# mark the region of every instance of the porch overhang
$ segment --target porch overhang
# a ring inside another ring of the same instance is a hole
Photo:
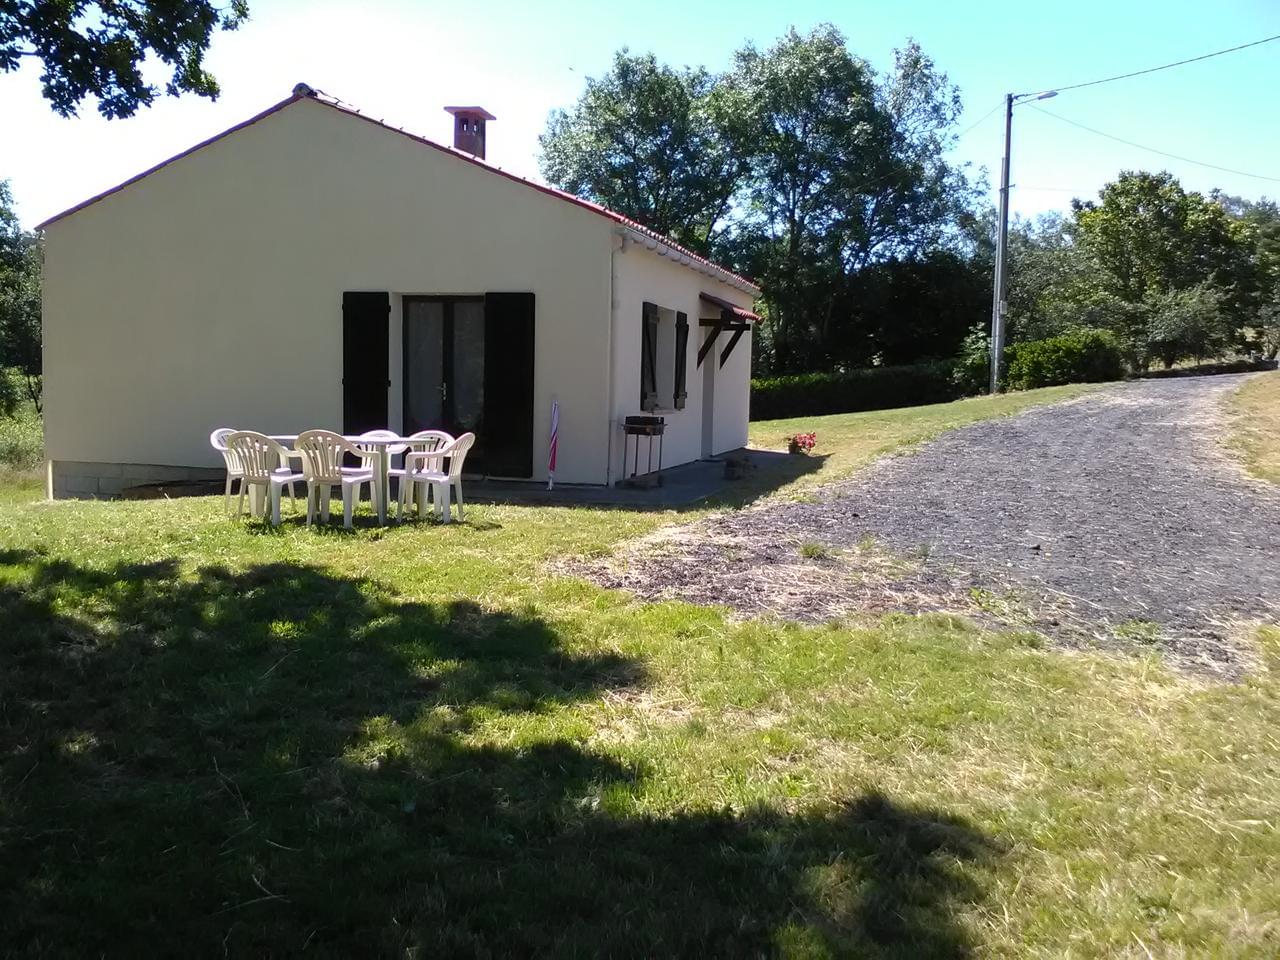
[[[701,366],[706,357],[712,349],[722,330],[733,334],[720,355],[719,366],[723,367],[735,347],[744,333],[751,329],[752,323],[761,319],[758,315],[727,300],[705,292],[700,292],[700,300],[720,308],[719,317],[712,319],[702,319],[699,325],[712,328],[710,334],[701,346],[697,358],[697,368]]]
[[[759,322],[762,318],[750,310],[740,307],[725,299],[706,292],[700,292],[699,299],[704,302],[712,304],[731,314],[734,319],[746,322]]]

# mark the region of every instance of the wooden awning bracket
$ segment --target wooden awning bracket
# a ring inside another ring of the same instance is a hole
[[[719,319],[711,321],[705,320],[700,321],[700,325],[713,327],[712,332],[700,347],[695,367],[700,368],[713,346],[721,331],[731,320],[731,313],[727,310],[722,310]]]
[[[711,334],[702,344],[697,357],[697,367],[701,367],[702,363],[711,350],[721,332],[732,332],[733,334],[720,356],[719,366],[723,367],[730,354],[744,333],[751,329],[752,323],[737,319],[730,309],[722,309],[719,319],[700,319],[700,326],[712,328]]]
[[[741,324],[735,328],[732,336],[722,352],[719,361],[719,366],[722,368],[736,345],[750,326],[749,324]]]

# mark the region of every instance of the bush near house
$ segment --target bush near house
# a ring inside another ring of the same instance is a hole
[[[25,388],[21,382],[21,375],[16,371],[0,369],[0,401],[8,397],[11,402],[4,404],[9,410],[0,409],[0,471],[7,469],[26,471],[37,467],[43,458],[43,440],[42,421],[32,402],[23,395]]]
[[[1073,383],[1101,382],[1121,379],[1126,373],[1120,344],[1113,334],[1104,330],[1084,328],[1046,339],[1013,344],[1005,350],[1006,376],[1005,385],[1007,389],[1020,390]]]
[[[952,380],[950,362],[930,362],[911,365],[864,368],[835,373],[816,373],[753,379],[749,416],[753,420],[766,420],[905,407],[951,401],[962,394]]]

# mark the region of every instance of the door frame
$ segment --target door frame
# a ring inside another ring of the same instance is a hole
[[[448,387],[442,403],[442,419],[446,420],[442,426],[451,432],[457,427],[456,418],[453,414],[454,393],[452,389],[453,359],[454,305],[460,302],[485,303],[485,294],[405,294],[401,296],[402,304],[401,349],[402,356],[401,371],[402,428],[408,435],[410,418],[409,401],[410,356],[408,348],[410,306],[414,303],[440,303],[442,307],[442,342],[441,375],[442,383]]]

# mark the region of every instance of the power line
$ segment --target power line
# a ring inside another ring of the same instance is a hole
[[[1046,88],[1059,93],[1135,77],[1201,61],[1275,41],[1280,39],[1280,34],[1272,36],[1233,47],[1198,56],[1154,67],[1123,74],[1072,85]]]
[[[1019,183],[1010,185],[1012,189],[1034,192],[1056,192],[1061,193],[1084,194],[1093,192],[1092,189],[1028,185]]]
[[[998,110],[1003,106],[1003,101],[999,101],[985,114],[972,124],[955,136],[955,140],[958,140],[974,130],[994,114]]]
[[[1159,155],[1206,168],[1259,180],[1280,183],[1280,177],[1267,176],[1209,163],[1155,148],[1119,137],[1075,121],[1032,104],[1028,104],[1032,109],[1065,123],[1104,138]]]

